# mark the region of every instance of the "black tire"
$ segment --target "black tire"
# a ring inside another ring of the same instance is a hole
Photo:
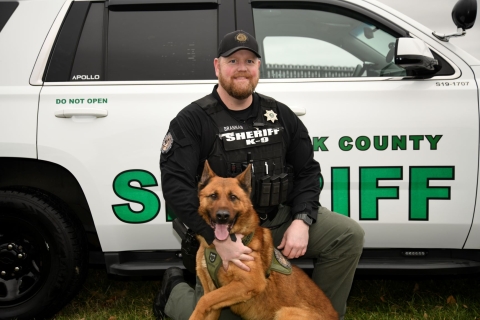
[[[44,319],[56,313],[76,295],[85,279],[88,265],[88,255],[86,238],[81,224],[64,203],[55,197],[35,189],[25,188],[12,190],[0,190],[0,319]]]

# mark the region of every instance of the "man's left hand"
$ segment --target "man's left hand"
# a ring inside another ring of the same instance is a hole
[[[278,249],[282,250],[283,255],[290,259],[294,258],[298,258],[302,256],[306,253],[309,237],[309,226],[301,220],[293,220],[292,224],[289,227],[284,234],[281,243],[278,247]]]

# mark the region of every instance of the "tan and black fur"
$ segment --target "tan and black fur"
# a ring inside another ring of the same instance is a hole
[[[300,268],[293,266],[292,274],[288,275],[272,272],[267,279],[266,274],[271,262],[273,253],[273,242],[270,230],[260,227],[257,214],[253,207],[249,196],[251,189],[251,170],[250,166],[236,178],[223,178],[216,176],[206,161],[199,187],[199,212],[203,219],[213,227],[218,221],[217,212],[227,213],[228,217],[223,216],[221,223],[231,224],[230,234],[242,234],[246,236],[254,232],[253,240],[247,245],[253,250],[254,261],[242,261],[250,268],[249,272],[242,270],[230,262],[227,272],[221,267],[217,276],[222,287],[216,288],[207,270],[204,255],[205,248],[209,246],[203,238],[199,235],[200,247],[196,258],[197,266],[197,274],[201,281],[205,294],[199,301],[189,320],[218,319],[222,307],[230,307],[233,312],[248,320],[293,320],[297,319],[312,320],[338,319],[338,315],[323,292]]]

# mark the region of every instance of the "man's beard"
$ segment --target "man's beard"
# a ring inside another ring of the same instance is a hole
[[[252,95],[257,85],[259,80],[258,78],[254,78],[247,74],[243,73],[234,74],[233,78],[238,77],[244,77],[248,79],[247,85],[243,85],[235,83],[233,79],[227,79],[223,77],[221,73],[219,75],[219,81],[220,85],[224,88],[227,93],[234,98],[239,100],[243,100],[247,98]]]

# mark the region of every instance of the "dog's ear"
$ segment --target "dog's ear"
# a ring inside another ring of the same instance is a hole
[[[201,178],[198,185],[198,189],[199,191],[205,187],[208,183],[211,178],[216,176],[216,175],[210,167],[208,163],[208,160],[206,160],[204,166],[204,167]]]
[[[252,166],[250,163],[245,170],[235,178],[239,181],[241,187],[246,191],[247,195],[251,196],[250,195],[251,191],[251,172]]]

